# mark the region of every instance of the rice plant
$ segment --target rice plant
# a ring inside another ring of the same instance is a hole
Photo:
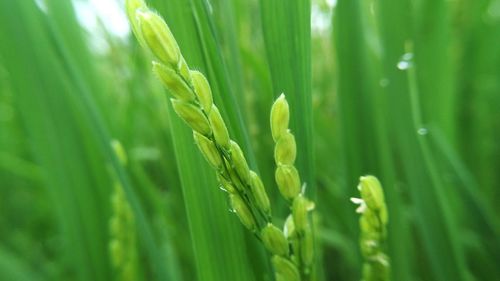
[[[500,51],[496,44],[500,34],[500,1],[432,0],[336,0],[281,1],[277,0],[104,0],[28,0],[24,1],[0,1],[0,238],[0,280],[205,280],[301,280],[500,280],[499,159],[500,105]]]

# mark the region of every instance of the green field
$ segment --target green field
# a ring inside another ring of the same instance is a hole
[[[389,217],[384,249],[390,261],[390,281],[500,280],[500,0],[149,0],[148,5],[164,17],[188,66],[207,77],[216,104],[232,138],[242,149],[250,168],[260,176],[271,201],[273,224],[282,229],[293,204],[282,197],[275,181],[276,157],[270,123],[271,105],[284,92],[289,105],[291,133],[295,136],[297,157],[294,163],[300,175],[303,194],[316,203],[308,217],[314,241],[314,262],[306,276],[301,271],[301,281],[389,280],[363,277],[363,257],[360,247],[360,216],[350,198],[360,196],[357,186],[361,176],[376,175],[383,187]],[[191,130],[172,109],[172,92],[164,88],[150,69],[155,56],[134,38],[122,0],[0,0],[0,281],[178,281],[275,281],[273,257],[262,244],[259,232],[253,233],[243,226],[213,170],[198,149]]]

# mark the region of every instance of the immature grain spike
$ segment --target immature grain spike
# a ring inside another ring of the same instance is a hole
[[[229,193],[236,193],[236,190],[233,184],[234,183],[232,183],[224,178],[225,177],[220,174],[221,173],[217,173],[217,177],[223,189],[225,190]]]
[[[175,98],[187,102],[195,100],[195,95],[192,90],[184,81],[175,70],[169,67],[157,62],[153,61],[153,71],[157,77],[159,79]]]
[[[117,239],[113,239],[109,244],[109,248],[111,259],[113,266],[117,267],[123,264],[124,254],[124,250],[121,244]]]
[[[292,213],[294,221],[295,228],[298,233],[303,233],[308,226],[308,219],[307,217],[309,201],[302,195],[298,195],[294,200],[292,206]]]
[[[289,250],[288,242],[285,237],[282,231],[275,226],[269,223],[261,230],[261,236],[264,244],[267,249],[272,253],[276,255],[284,256],[288,256]]]
[[[230,145],[231,159],[233,163],[234,167],[234,168],[238,174],[245,185],[249,183],[250,171],[246,160],[244,156],[243,152],[237,143],[231,140],[230,141]]]
[[[239,218],[242,224],[247,228],[252,231],[256,231],[256,223],[254,218],[251,212],[248,207],[240,196],[236,194],[230,194],[230,198],[232,207],[235,212]]]
[[[365,209],[360,218],[360,228],[362,232],[369,233],[376,229],[380,228],[380,223],[378,220],[378,218],[373,210],[367,209]]]
[[[272,106],[271,111],[271,115],[270,119],[272,136],[276,143],[280,137],[285,133],[286,133],[288,128],[290,115],[289,110],[289,106],[287,102],[284,94],[281,94]]]
[[[251,189],[253,195],[255,199],[257,207],[263,212],[267,215],[270,215],[271,208],[269,199],[264,186],[260,178],[254,171],[250,171]]]
[[[274,154],[275,160],[277,165],[293,165],[295,161],[296,157],[296,146],[295,137],[288,131],[282,135],[277,142],[275,148]]]
[[[367,175],[369,176],[364,176],[360,177],[360,182],[358,188],[361,194],[362,199],[364,200],[369,209],[380,210],[384,204],[384,196],[381,185],[377,178],[373,176]]]
[[[109,232],[110,236],[109,251],[112,264],[119,277],[117,280],[126,281],[135,280],[136,262],[136,253],[135,226],[133,212],[127,200],[122,187],[119,182],[115,181],[114,184],[114,190],[111,198],[112,216],[109,222]]]
[[[165,64],[177,69],[180,57],[180,51],[176,41],[168,26],[161,16],[149,10],[138,10],[136,14],[142,37],[153,54]]]
[[[145,43],[140,30],[139,24],[137,20],[136,14],[138,10],[147,10],[147,7],[143,0],[126,0],[126,9],[127,17],[128,17],[131,24],[132,30],[135,36],[138,40],[141,45],[145,47],[147,47],[146,43]]]
[[[293,215],[290,214],[285,221],[284,228],[284,234],[287,239],[292,239],[296,237],[295,225],[294,224]]]
[[[209,123],[207,119],[200,109],[192,104],[175,99],[171,99],[172,104],[175,111],[193,130],[203,135],[208,136],[211,134],[211,128]]]
[[[359,244],[365,262],[363,266],[363,280],[371,280],[384,281],[389,280],[390,270],[390,264],[388,256],[384,252],[384,247],[386,235],[386,225],[388,221],[387,212],[382,188],[380,183],[374,176],[365,176],[360,178],[360,182],[358,186],[362,199],[356,198],[351,199],[354,203],[362,205],[356,211],[361,214],[359,222],[361,232]]]
[[[300,240],[301,245],[300,246],[301,251],[300,252],[303,264],[307,266],[311,266],[313,262],[314,254],[314,239],[312,231],[310,226],[307,226],[303,234],[303,236]]]
[[[222,159],[215,145],[211,140],[195,131],[193,131],[193,135],[195,142],[207,161],[208,162],[217,170],[221,169],[223,164]]]
[[[279,190],[283,197],[284,197],[288,200],[293,200],[300,192],[300,178],[297,170],[294,166],[284,165],[279,165],[275,173],[275,179],[278,186]]]
[[[276,275],[276,280],[291,281],[300,281],[300,276],[299,272],[297,268],[293,263],[286,259],[278,255],[274,255],[272,258],[272,263],[274,267]]]
[[[184,79],[187,83],[192,83],[191,75],[190,74],[190,70],[188,65],[182,55],[181,55],[178,68],[179,69],[179,73]]]
[[[216,143],[226,150],[230,150],[230,140],[228,130],[222,117],[218,109],[215,105],[211,105],[211,108],[209,116],[210,123],[213,129],[214,137],[216,141]]]
[[[201,106],[204,111],[209,114],[212,108],[213,101],[212,94],[209,83],[203,74],[199,71],[191,70],[190,73],[195,92],[199,100]]]
[[[111,146],[121,165],[125,166],[127,163],[127,156],[125,150],[120,141],[113,139],[111,142]]]
[[[240,191],[245,192],[247,192],[246,185],[243,183],[242,182],[241,178],[238,173],[233,166],[228,160],[229,159],[224,158],[224,162],[226,167],[227,167],[227,175],[235,188]]]

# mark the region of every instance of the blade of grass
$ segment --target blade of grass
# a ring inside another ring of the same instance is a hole
[[[389,127],[396,143],[395,151],[403,165],[404,180],[408,183],[409,193],[415,208],[414,214],[417,228],[425,252],[417,253],[425,259],[423,272],[429,271],[429,278],[436,280],[462,280],[467,277],[464,265],[463,253],[457,243],[457,231],[455,218],[446,204],[445,188],[442,184],[440,174],[427,149],[423,136],[416,132],[423,126],[420,112],[421,108],[419,103],[412,58],[412,49],[407,46],[413,35],[410,28],[413,24],[412,7],[409,1],[399,1],[395,7],[392,1],[383,1],[378,4],[381,35],[384,50],[383,57],[383,72],[390,82],[386,90],[388,97],[388,109],[391,117]],[[408,60],[402,61],[404,53]],[[405,70],[412,74],[406,74]]]
[[[5,280],[31,281],[44,280],[46,276],[44,276],[38,272],[35,272],[30,269],[29,265],[25,264],[22,258],[18,257],[4,249],[0,247],[0,279]]]
[[[369,174],[374,174],[380,177],[385,188],[390,216],[388,244],[389,252],[392,259],[392,274],[396,280],[410,280],[411,273],[410,266],[412,262],[409,243],[403,242],[409,239],[409,224],[401,194],[396,188],[395,168],[391,153],[387,125],[388,112],[386,108],[388,101],[382,91],[387,79],[381,75],[381,58],[380,39],[376,27],[377,20],[370,11],[373,2],[360,3],[353,1],[339,1],[335,9],[333,28],[337,59],[338,98],[341,127],[340,137],[342,141],[341,146],[345,184],[342,188],[342,210],[336,211],[343,213],[342,217],[350,218],[347,230],[343,230],[351,237],[358,237],[358,225],[347,198],[356,196],[356,187],[359,176]],[[361,265],[358,255],[357,264],[354,274],[358,274]]]
[[[311,48],[310,1],[295,1],[261,0],[262,27],[273,86],[273,94],[275,98],[284,92],[291,107],[290,126],[297,139],[297,144],[301,152],[297,157],[297,167],[301,174],[302,179],[307,185],[314,198],[315,192],[313,150],[312,106],[311,89]]]
[[[430,122],[434,123],[440,127],[450,140],[454,140],[455,121],[454,114],[455,102],[455,98],[453,86],[453,76],[455,68],[452,58],[451,32],[452,24],[450,15],[452,12],[451,2],[443,0],[437,0],[435,1],[423,1],[415,5],[414,11],[415,17],[415,60],[419,67],[417,75],[419,88],[421,94],[423,122],[427,123]]]
[[[500,84],[497,78],[500,74],[500,52],[496,45],[497,39],[500,35],[500,23],[497,18],[498,2],[490,0],[479,0],[477,1],[459,1],[455,7],[460,16],[457,22],[457,38],[456,49],[459,62],[457,77],[457,111],[459,115],[456,128],[458,149],[468,167],[478,181],[478,187],[485,191],[486,196],[491,199],[489,203],[495,206],[495,212],[500,213],[500,205],[496,203],[496,198],[500,198],[500,190],[499,186],[500,178],[498,171],[500,152],[498,148],[498,143],[500,128],[500,112],[497,106],[500,102]]]
[[[132,190],[125,174],[110,147],[110,139],[100,118],[99,113],[93,104],[88,85],[96,85],[100,82],[81,72],[76,58],[80,55],[68,50],[67,41],[78,40],[79,30],[68,31],[64,37],[59,32],[62,22],[55,22],[49,17],[51,12],[66,14],[65,21],[75,21],[70,6],[64,4],[45,13],[40,12],[33,2],[8,2],[1,11],[18,11],[17,13],[4,13],[2,26],[7,31],[0,34],[7,36],[2,41],[10,43],[3,45],[2,52],[15,54],[7,56],[7,68],[13,78],[12,83],[27,128],[30,134],[33,151],[47,176],[46,185],[54,200],[64,241],[67,246],[63,254],[71,271],[74,271],[80,280],[110,280],[111,273],[108,258],[108,217],[103,215],[108,213],[110,183],[107,163],[111,164],[121,180],[135,213],[141,233],[140,238],[148,252],[154,273],[158,280],[166,280],[163,266],[159,264],[161,255],[156,247],[150,227]],[[73,34],[74,38],[65,38],[69,34]],[[80,52],[88,52],[81,48]]]

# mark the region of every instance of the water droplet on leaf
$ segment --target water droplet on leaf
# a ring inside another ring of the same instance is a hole
[[[412,67],[413,63],[412,61],[413,57],[413,53],[405,53],[397,64],[397,68],[401,70],[407,70],[408,68]]]
[[[418,134],[424,136],[422,135],[427,135],[428,133],[428,129],[423,127],[421,129],[420,127],[417,131]]]

